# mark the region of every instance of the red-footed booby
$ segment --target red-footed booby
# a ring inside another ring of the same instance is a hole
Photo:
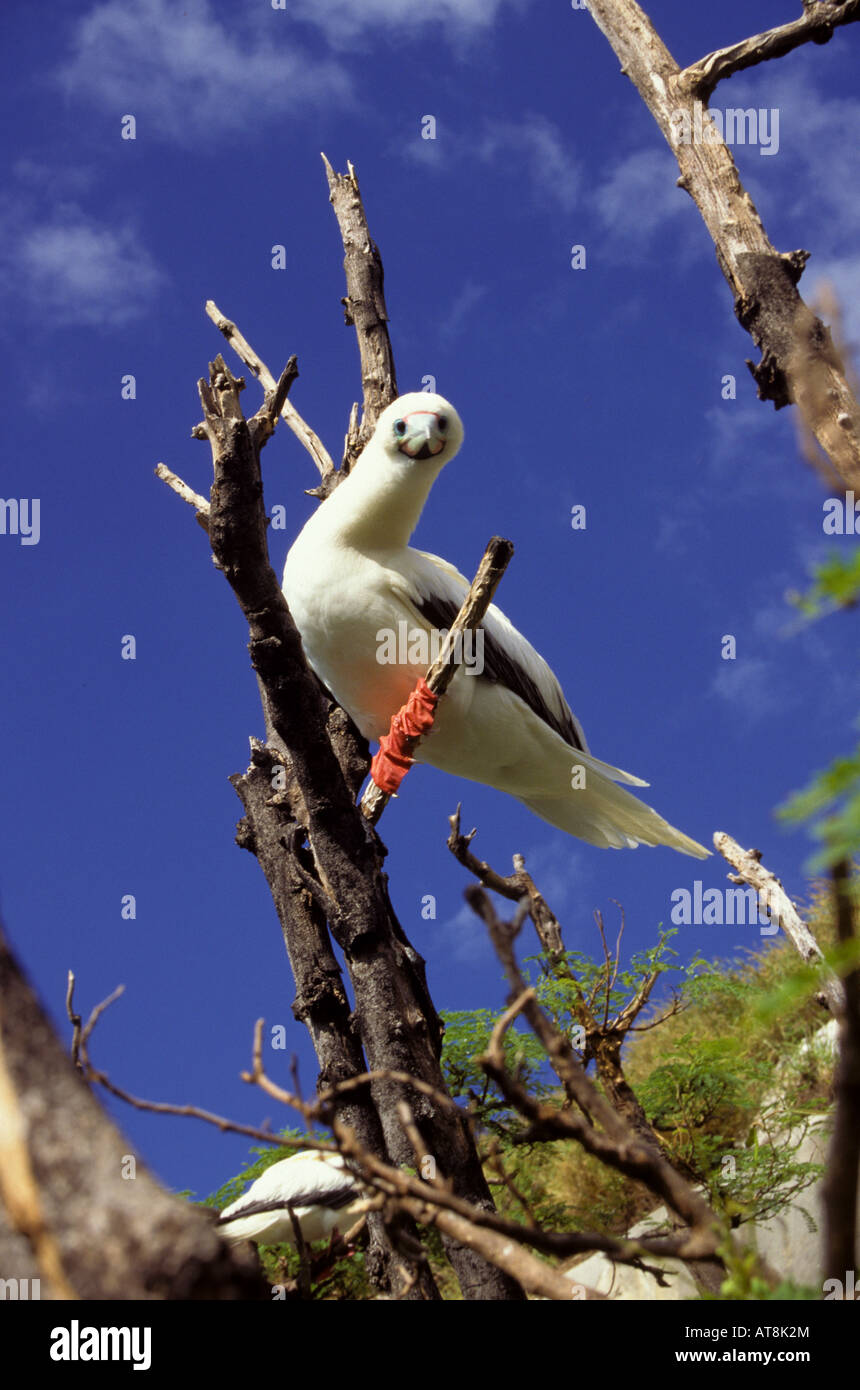
[[[330,1236],[337,1229],[342,1233],[349,1229],[364,1208],[365,1200],[356,1179],[348,1169],[342,1155],[312,1150],[302,1150],[270,1166],[251,1185],[243,1195],[221,1212],[216,1229],[230,1241],[251,1240],[264,1244],[297,1244],[289,1212],[291,1208],[299,1223],[304,1240],[310,1244]]]
[[[438,633],[449,630],[470,584],[448,561],[408,546],[435,478],[460,449],[465,431],[456,410],[440,395],[421,392],[402,396],[381,413],[373,435],[350,473],[311,516],[287,555],[282,587],[310,665],[368,740],[379,740],[426,670],[438,647]],[[597,846],[615,848],[662,844],[702,859],[710,853],[618,784],[648,786],[643,780],[593,757],[550,667],[495,605],[490,606],[467,658],[439,703],[432,731],[416,749],[415,760],[509,793],[550,824]]]

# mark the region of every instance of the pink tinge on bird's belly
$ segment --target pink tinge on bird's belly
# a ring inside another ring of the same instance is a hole
[[[328,679],[320,668],[316,668],[324,681],[340,704],[346,709],[364,737],[374,741],[388,733],[392,716],[405,704],[418,681],[425,673],[424,669],[416,667],[381,665],[374,660],[351,664],[347,679],[341,663]]]

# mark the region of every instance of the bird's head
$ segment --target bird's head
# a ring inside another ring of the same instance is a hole
[[[460,417],[447,400],[435,393],[415,392],[401,396],[383,411],[377,422],[374,438],[391,457],[417,461],[434,461],[434,472],[453,458],[462,444],[464,433]]]

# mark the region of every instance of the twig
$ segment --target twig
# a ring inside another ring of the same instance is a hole
[[[240,359],[251,371],[266,391],[273,391],[276,386],[275,378],[233,322],[224,316],[213,300],[208,300],[205,305],[206,313],[228,341]],[[281,416],[312,457],[324,481],[336,472],[334,462],[318,436],[286,398],[279,407]]]
[[[474,631],[480,626],[513,553],[513,543],[499,537],[493,537],[488,544],[468,592],[435,660],[426,674],[425,682],[433,694],[440,698],[444,695],[462,663],[465,647],[461,635],[467,630]],[[391,796],[371,782],[365,792],[361,802],[362,813],[372,824],[376,824]],[[420,737],[403,739],[403,751],[410,757],[421,741]],[[454,655],[459,644],[460,654],[458,661]]]
[[[184,501],[195,508],[197,520],[203,529],[208,532],[208,524],[209,504],[208,500],[196,492],[177,475],[164,464],[160,462],[154,470],[157,476],[163,480]]]
[[[346,1079],[320,1091],[316,1103],[322,1110],[334,1100],[362,1087],[380,1081],[390,1081],[407,1085],[431,1099],[437,1104],[463,1115],[464,1111],[449,1095],[437,1088],[408,1073],[390,1068],[383,1068],[363,1073]]]
[[[531,916],[540,942],[551,962],[556,963],[565,950],[560,925],[526,870],[523,855],[513,855],[514,873],[503,877],[485,861],[479,860],[470,850],[471,843],[477,832],[476,828],[464,836],[460,829],[461,805],[456,810],[449,818],[451,829],[446,845],[456,859],[486,887],[512,901],[519,902],[525,893],[529,899]]]
[[[511,1176],[506,1169],[501,1154],[501,1148],[498,1139],[494,1137],[489,1144],[485,1160],[494,1172],[498,1174],[499,1185],[504,1186],[514,1200],[521,1208],[525,1217],[526,1223],[529,1227],[537,1228],[539,1223],[532,1207],[525,1195],[519,1189]]]
[[[80,1051],[82,1059],[86,1060],[86,1046],[95,1026],[101,1016],[124,992],[125,986],[119,985],[102,1001],[94,1007],[81,1033],[80,1040]]]
[[[753,849],[745,851],[726,832],[715,832],[713,839],[714,846],[737,872],[728,876],[731,882],[748,884],[756,891],[761,908],[768,912],[772,921],[781,927],[802,959],[809,964],[823,965],[822,952],[807,924],[802,920],[785,892],[779,879],[762,865],[760,851]],[[829,969],[822,969],[821,995],[835,1016],[840,1016],[844,1007],[844,990],[840,981]]]
[[[75,983],[75,977],[73,972],[69,969],[67,984],[66,1005],[67,1015],[73,1027],[73,1032],[70,1053],[73,1064],[78,1072],[84,1072],[80,1059],[80,1046],[82,1021],[81,1016],[73,1011],[73,999]]]

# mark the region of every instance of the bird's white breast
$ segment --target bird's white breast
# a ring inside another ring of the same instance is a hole
[[[388,730],[391,715],[406,701],[419,676],[424,674],[427,666],[394,664],[384,660],[386,635],[408,616],[396,595],[398,576],[378,560],[335,542],[319,541],[302,533],[288,554],[284,575],[284,593],[293,617],[300,632],[308,662],[368,739],[377,739]],[[417,626],[413,615],[409,626]]]

